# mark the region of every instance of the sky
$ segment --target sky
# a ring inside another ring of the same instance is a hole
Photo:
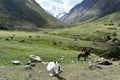
[[[70,10],[72,8],[76,5],[80,3],[82,0],[34,0],[38,3],[39,3],[42,8],[43,8],[48,12],[56,16],[57,15],[63,12],[67,12],[67,14]]]
[[[67,13],[68,11],[69,13],[69,10],[77,4],[81,2],[83,0],[36,0],[36,2],[38,2],[41,6],[45,4],[43,3],[49,3],[48,7],[49,5],[49,7],[53,5],[56,5],[61,7],[65,9]]]

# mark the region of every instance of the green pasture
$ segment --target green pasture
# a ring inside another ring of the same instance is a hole
[[[49,61],[61,58],[61,56],[66,56],[66,52],[67,53],[70,55],[67,55],[69,59],[69,56],[74,54],[77,52],[70,50],[63,50],[61,49],[61,45],[54,45],[53,43],[57,41],[60,41],[62,40],[58,38],[58,40],[56,38],[58,37],[46,35],[37,33],[33,33],[19,32],[0,32],[1,35],[0,38],[1,36],[0,43],[1,41],[0,46],[0,54],[1,58],[0,59],[2,63],[0,63],[1,64],[12,64],[10,63],[14,60],[19,60],[23,62],[23,64],[24,64],[29,61],[29,55],[33,54],[37,55],[41,57],[43,61]],[[12,40],[10,38],[10,37],[15,34],[15,35]],[[20,40],[24,40],[24,42],[19,42]],[[4,39],[9,39],[9,41],[8,41]],[[31,38],[28,37],[31,36]],[[75,57],[73,56],[72,56],[70,57]],[[63,48],[65,48],[64,46]],[[58,46],[60,47],[57,47]]]
[[[9,63],[10,65],[13,60],[19,60],[23,62],[23,64],[24,64],[29,61],[29,55],[33,54],[37,55],[41,57],[43,61],[60,60],[62,56],[66,56],[66,61],[65,59],[64,63],[68,63],[71,60],[75,58],[76,58],[78,51],[79,51],[84,47],[88,47],[88,49],[92,48],[98,50],[103,50],[107,49],[108,45],[103,43],[99,43],[99,42],[94,45],[92,41],[87,41],[79,40],[75,41],[73,38],[69,38],[63,37],[52,35],[43,34],[38,32],[27,32],[5,31],[0,31],[0,53],[1,59],[0,57],[1,62],[0,64],[8,65]],[[24,42],[20,42],[18,41],[24,40]],[[10,38],[13,37],[13,39]],[[7,39],[9,40],[6,40]]]
[[[101,18],[96,21],[89,22],[87,23],[83,23],[70,28],[63,29],[59,30],[56,30],[49,33],[52,34],[66,37],[70,37],[74,38],[77,37],[78,39],[89,40],[93,40],[97,38],[105,39],[103,38],[107,35],[110,35],[112,38],[115,37],[120,39],[120,24],[118,23],[120,23],[117,19],[117,21],[111,18],[109,21],[108,19],[106,20],[103,18]],[[117,35],[118,36],[112,36],[115,32]],[[109,25],[112,23],[114,25]]]
[[[102,66],[103,69],[99,69],[91,70],[88,69],[88,61],[91,61],[94,62],[94,58],[98,56],[95,55],[95,53],[92,53],[87,60],[87,61],[84,61],[82,57],[79,62],[77,59],[77,55],[80,50],[84,47],[87,47],[88,49],[92,48],[98,50],[104,50],[108,48],[108,43],[105,44],[100,42],[97,42],[95,46],[93,43],[93,41],[87,41],[79,40],[75,41],[73,38],[61,36],[52,35],[47,33],[48,34],[44,34],[41,32],[29,32],[9,31],[0,31],[0,80],[6,80],[4,79],[11,80],[57,80],[57,78],[55,77],[50,77],[46,70],[46,65],[44,65],[40,62],[34,63],[37,65],[31,70],[26,70],[25,67],[24,67],[27,62],[30,61],[29,56],[30,55],[32,54],[40,56],[43,62],[47,62],[51,61],[56,60],[60,61],[61,66],[63,70],[64,71],[60,74],[61,78],[65,79],[66,80],[116,80],[118,79],[120,74],[119,71],[119,65],[107,66]],[[21,65],[17,66],[12,64],[13,63],[11,62],[15,60],[19,60],[21,61]],[[64,56],[64,60],[60,59],[63,57],[61,56]],[[24,40],[24,42],[18,42],[22,40]],[[10,38],[13,37],[13,39]]]
[[[63,71],[64,72],[60,73],[60,75],[63,79],[60,80],[119,80],[120,78],[120,74],[119,70],[120,70],[119,66],[102,66],[103,69],[99,69],[91,70],[88,69],[87,62],[81,61],[75,61],[77,62],[66,64],[62,64],[61,62],[61,66],[63,70]],[[59,80],[55,77],[50,77],[46,69],[46,65],[41,64],[37,64],[37,65],[35,68],[34,66],[32,70],[27,70],[23,67],[25,66],[6,66],[0,69],[0,79],[3,80],[7,80],[5,79],[10,80]]]

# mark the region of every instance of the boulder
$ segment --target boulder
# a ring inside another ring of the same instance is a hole
[[[34,55],[30,55],[29,58],[30,58],[32,62],[40,62],[41,60],[42,59],[38,56]]]
[[[16,61],[11,62],[15,65],[20,65],[20,61],[16,60]]]

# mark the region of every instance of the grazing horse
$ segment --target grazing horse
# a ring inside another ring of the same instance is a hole
[[[87,60],[85,59],[89,56],[92,49],[88,50],[85,49],[84,51],[82,50],[83,51],[79,53],[77,59],[78,57],[78,61],[80,57],[84,57],[85,62]]]

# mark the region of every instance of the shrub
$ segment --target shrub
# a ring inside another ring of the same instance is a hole
[[[110,35],[106,35],[104,38],[105,41],[107,41],[111,40],[111,36]]]
[[[118,26],[120,26],[120,23],[118,23]]]
[[[117,36],[117,33],[115,32],[111,35],[113,36]]]
[[[115,58],[120,59],[120,47],[116,46],[109,48],[103,55],[103,57],[110,58]]]
[[[118,39],[117,38],[113,38],[112,41],[113,42],[118,41]]]

